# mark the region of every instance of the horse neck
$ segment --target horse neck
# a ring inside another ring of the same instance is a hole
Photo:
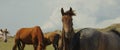
[[[69,23],[72,24],[70,33],[72,37],[71,38],[73,37],[75,33],[74,30],[73,26],[73,22]],[[65,37],[65,31],[63,26],[62,31],[62,36]]]
[[[73,28],[72,26],[71,34],[72,32],[72,36],[71,39],[73,37],[75,33]]]
[[[65,31],[66,30],[62,29],[62,39],[63,41],[62,40],[63,44],[65,39],[66,39],[65,35]],[[72,35],[70,36],[73,36],[69,39],[67,40],[70,41],[71,40],[75,33],[73,27],[72,28],[71,33]]]
[[[73,26],[73,22],[70,24],[72,24],[71,29],[70,33],[71,31],[71,37],[72,35],[71,39],[73,37],[75,33],[74,30]]]

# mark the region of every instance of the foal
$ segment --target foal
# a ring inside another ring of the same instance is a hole
[[[48,32],[50,33],[45,33],[44,36],[45,40],[44,45],[47,46],[51,44],[53,45],[54,49],[54,50],[58,50],[58,43],[60,36],[61,35],[56,32]]]

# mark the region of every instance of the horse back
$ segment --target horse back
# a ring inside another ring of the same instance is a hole
[[[18,31],[16,34],[16,38],[15,36],[16,39],[20,39],[21,41],[25,43],[32,44],[32,41],[35,40],[42,41],[43,39],[43,34],[41,28],[38,26],[34,26],[36,27],[28,28],[22,28],[19,30]]]

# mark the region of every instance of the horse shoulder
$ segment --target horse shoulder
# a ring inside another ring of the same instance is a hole
[[[35,35],[37,39],[38,38],[39,41],[43,41],[44,37],[43,33],[40,27],[39,26],[35,26],[33,31],[34,33],[34,37]]]

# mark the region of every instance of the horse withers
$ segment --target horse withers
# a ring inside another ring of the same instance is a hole
[[[4,42],[7,42],[7,34],[9,34],[9,31],[6,29],[2,30],[1,28],[0,31],[0,38],[3,39]]]
[[[18,50],[24,50],[25,44],[33,44],[34,50],[44,50],[44,36],[42,31],[40,27],[38,26],[34,26],[36,27],[28,28],[21,28],[21,29],[17,31],[15,38],[15,43],[13,47],[13,50],[16,50],[18,46]]]

